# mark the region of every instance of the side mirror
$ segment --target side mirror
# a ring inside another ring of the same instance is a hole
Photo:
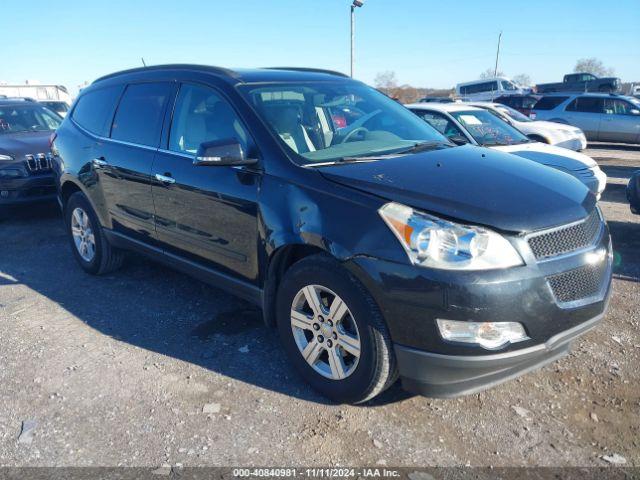
[[[640,115],[640,109],[632,109],[628,112],[632,115]]]
[[[251,159],[247,158],[240,143],[233,139],[225,139],[201,143],[197,152],[193,164],[200,166],[233,166],[248,165],[256,163],[257,159]]]
[[[455,144],[460,146],[461,145],[468,144],[469,142],[467,138],[461,135],[454,135],[447,138]]]

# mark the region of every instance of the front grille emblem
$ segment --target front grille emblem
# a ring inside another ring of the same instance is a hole
[[[25,161],[28,168],[30,172],[37,172],[49,170],[52,168],[51,162],[51,158],[49,154],[41,153],[35,154],[29,154],[25,155]]]

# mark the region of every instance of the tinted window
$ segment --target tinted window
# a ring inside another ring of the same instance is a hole
[[[170,135],[169,150],[195,154],[201,143],[216,140],[235,140],[241,144],[245,152],[249,151],[249,136],[238,117],[227,101],[208,88],[190,85],[182,85],[176,103]]]
[[[71,117],[82,127],[91,132],[104,137],[108,134],[108,130],[116,103],[121,91],[121,86],[113,86],[90,91],[80,97],[76,104]]]
[[[497,82],[483,82],[460,87],[460,93],[464,95],[492,91],[497,89]]]
[[[552,110],[570,97],[565,96],[549,96],[547,97],[543,97],[536,102],[534,108],[537,110]]]
[[[499,97],[494,100],[494,102],[498,103],[512,107],[518,108],[522,107],[522,97],[506,96],[502,96],[504,97]]]
[[[603,113],[604,109],[604,99],[595,97],[578,97],[568,104],[565,110],[568,111],[572,111],[590,113]]]
[[[154,147],[158,145],[161,132],[164,110],[171,88],[170,84],[163,83],[129,84],[118,106],[111,131],[111,138]]]

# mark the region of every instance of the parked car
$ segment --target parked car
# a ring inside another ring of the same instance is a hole
[[[40,101],[41,104],[48,108],[62,117],[66,116],[69,109],[69,104],[64,101]]]
[[[499,103],[483,102],[470,102],[467,104],[487,110],[497,115],[503,120],[513,126],[526,135],[532,140],[576,151],[584,150],[587,146],[587,141],[585,135],[579,128],[560,123],[550,122],[538,120],[534,120],[507,106]]]
[[[629,202],[630,206],[631,212],[635,214],[640,214],[640,170],[636,170],[631,177],[628,183],[626,191],[627,198]]]
[[[606,176],[594,160],[584,154],[534,141],[530,139],[523,133],[499,117],[483,109],[464,104],[422,104],[418,103],[406,106],[456,144],[470,144],[488,147],[519,156],[565,172],[582,181],[599,199],[606,186]]]
[[[53,132],[59,125],[61,118],[37,103],[20,99],[0,98],[0,208],[22,204],[55,201],[56,192],[51,165],[49,140]]]
[[[640,143],[640,100],[630,97],[605,94],[555,94],[542,97],[536,105],[532,113],[532,118],[571,125],[578,127],[583,131],[589,141],[604,141],[628,143]]]
[[[86,273],[102,274],[122,264],[122,249],[135,249],[260,305],[267,325],[277,325],[289,361],[316,390],[339,402],[363,402],[393,384],[398,372],[407,390],[437,396],[453,396],[475,392],[542,366],[568,353],[571,341],[596,325],[605,313],[611,280],[611,238],[591,192],[570,176],[502,152],[470,146],[457,147],[402,106],[364,84],[337,73],[307,69],[230,70],[212,67],[177,65],[129,70],[100,78],[84,89],[58,130],[53,143],[60,200],[73,254]],[[364,114],[346,118],[347,126],[337,128],[332,121],[332,112],[356,109]]]
[[[456,87],[456,96],[464,100],[483,101],[492,100],[500,96],[515,94],[525,94],[529,91],[519,86],[511,80],[505,77],[495,77],[457,84]]]
[[[495,98],[494,102],[506,105],[518,111],[524,115],[529,116],[535,104],[541,97],[540,95],[532,94],[525,94],[521,95],[506,95]]]
[[[601,92],[610,93],[617,92],[621,86],[621,80],[616,77],[611,77],[599,78],[592,74],[588,73],[573,73],[564,75],[563,82],[540,84],[535,86],[536,93],[571,92]]]

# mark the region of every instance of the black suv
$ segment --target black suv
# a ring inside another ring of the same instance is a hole
[[[472,146],[456,146],[402,106],[368,86],[333,72],[305,69],[230,70],[205,66],[173,65],[125,71],[100,78],[83,91],[58,130],[54,145],[60,199],[73,252],[81,267],[93,275],[110,271],[122,264],[122,250],[137,250],[261,306],[266,324],[277,326],[289,359],[313,387],[339,402],[362,402],[385,390],[400,375],[407,390],[435,396],[452,396],[474,392],[536,368],[568,353],[570,341],[594,326],[605,312],[611,279],[611,249],[609,233],[592,193],[575,178],[519,157]]]
[[[35,102],[24,99],[0,99],[0,208],[10,206],[48,201],[55,202],[56,190],[51,166],[50,143],[51,136],[62,120],[59,116]]]

